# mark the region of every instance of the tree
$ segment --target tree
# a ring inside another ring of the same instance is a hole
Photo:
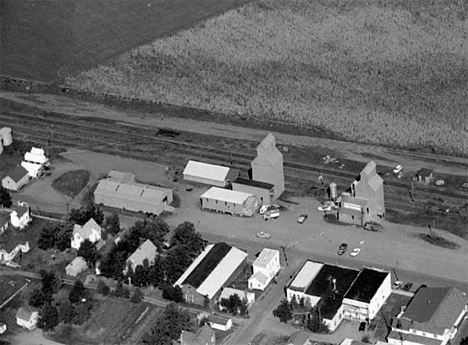
[[[280,321],[285,323],[290,320],[292,319],[292,312],[289,304],[287,300],[283,299],[278,307],[274,310],[273,311],[273,317],[277,317],[281,320]]]
[[[100,294],[102,294],[103,290],[106,285],[103,280],[99,280],[98,284],[96,288],[96,292]]]
[[[139,288],[137,288],[134,292],[131,298],[131,301],[134,303],[140,303],[142,301],[143,295],[143,294]]]
[[[53,295],[59,291],[60,285],[59,278],[52,272],[48,272],[44,270],[41,270],[40,273],[42,282],[42,286],[41,290],[43,294],[44,298],[45,304],[49,304],[52,300],[53,299]]]
[[[90,317],[90,313],[89,306],[86,304],[78,304],[73,306],[73,324],[77,325],[81,325]]]
[[[242,302],[240,298],[237,294],[234,294],[229,296],[229,298],[222,298],[220,302],[221,306],[222,306],[227,309],[228,312],[235,316],[239,312],[239,308]]]
[[[462,337],[460,344],[461,345],[468,345],[468,336],[463,338]]]
[[[72,322],[73,312],[72,305],[70,301],[68,300],[65,300],[61,301],[59,306],[58,309],[58,313],[59,321],[68,324]]]
[[[94,204],[90,204],[82,207],[78,209],[72,209],[68,216],[68,220],[71,222],[82,226],[88,221],[92,218],[100,225],[104,222],[104,214],[100,208]]]
[[[2,186],[0,186],[0,206],[8,208],[12,206],[12,200],[11,196],[7,190]]]
[[[114,291],[114,296],[117,297],[123,297],[124,291],[123,285],[122,281],[118,281],[115,292]]]
[[[58,311],[56,307],[52,305],[45,305],[41,311],[40,310],[37,326],[45,331],[53,331],[54,329],[59,323]]]
[[[157,319],[155,324],[152,328],[150,332],[146,333],[143,338],[143,343],[151,345],[171,345],[173,340],[179,339],[182,330],[188,331],[192,331],[192,326],[188,312],[178,307],[177,303],[170,303],[166,306],[164,314]]]
[[[175,230],[173,235],[171,239],[171,246],[175,246],[180,245],[184,247],[189,253],[191,257],[195,257],[202,252],[204,246],[204,242],[202,238],[200,233],[196,232],[194,224],[188,222],[184,222],[178,226]]]
[[[57,231],[57,227],[50,223],[46,226],[41,229],[40,238],[39,236],[38,243],[38,247],[43,250],[45,250],[56,247],[55,246],[55,235]]]
[[[45,303],[45,298],[44,294],[41,289],[34,289],[29,297],[28,301],[29,305],[30,305],[37,308],[41,308]]]
[[[162,265],[165,271],[166,283],[170,284],[174,284],[177,280],[185,271],[190,265],[192,261],[191,257],[187,250],[181,245],[177,245],[169,250],[165,259],[163,260]]]
[[[73,233],[73,223],[66,223],[66,224],[59,226],[56,228],[57,232],[55,234],[55,246],[59,251],[63,251],[71,247],[71,241]]]
[[[155,243],[162,243],[164,240],[164,236],[169,233],[170,229],[167,223],[162,219],[158,217],[150,216],[152,217],[148,217],[143,221],[137,221],[131,229],[131,237],[135,237],[139,238],[148,239]],[[138,242],[137,248],[139,244]]]
[[[94,266],[99,257],[95,244],[90,241],[90,240],[86,239],[80,246],[77,253],[78,256],[82,256],[85,260],[88,266],[89,267],[90,267]]]
[[[107,217],[106,216],[105,225],[106,231],[113,235],[114,235],[118,234],[121,230],[119,217],[117,213],[113,213],[113,214]]]
[[[76,304],[81,302],[84,299],[89,299],[89,293],[84,286],[82,282],[78,280],[75,283],[69,294],[69,299],[72,304]]]
[[[104,296],[108,296],[110,293],[110,287],[106,285],[105,285],[102,290],[102,295]]]
[[[135,271],[133,275],[133,279],[132,281],[134,285],[139,287],[146,286],[148,283],[149,269],[148,265],[148,261],[149,260],[145,259],[146,263],[146,265],[140,265],[136,266]]]
[[[162,267],[161,264],[162,261],[160,255],[156,256],[154,264],[149,268],[148,277],[148,284],[152,284],[155,288],[164,282],[164,272]]]
[[[319,304],[311,310],[310,318],[309,321],[307,325],[307,328],[313,332],[318,333],[329,333],[329,329],[328,327],[323,320],[321,313]]]
[[[180,303],[184,302],[184,296],[182,290],[178,285],[174,286],[167,284],[165,284],[162,288],[162,297],[167,300],[172,301],[176,303]]]

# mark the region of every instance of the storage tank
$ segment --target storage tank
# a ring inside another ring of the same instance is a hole
[[[332,201],[336,201],[337,197],[337,184],[333,182],[329,184],[330,190],[330,198]]]
[[[11,128],[7,127],[3,127],[0,131],[0,137],[2,137],[3,145],[4,147],[11,145],[13,141],[12,136],[12,132]]]

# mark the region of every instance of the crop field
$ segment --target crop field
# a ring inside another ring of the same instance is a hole
[[[18,0],[0,0],[0,27],[1,33],[0,60],[0,74],[6,76],[24,78],[47,82],[60,80],[65,76],[95,65],[135,47],[194,24],[198,21],[223,12],[247,2],[247,0],[134,0],[130,1],[114,0],[64,0],[58,1]]]
[[[260,0],[211,19],[195,27],[136,48],[103,64],[67,79],[69,86],[92,92],[109,93],[204,109],[233,116],[291,123],[304,127],[319,128],[334,132],[339,139],[413,149],[420,148],[448,154],[468,154],[468,123],[465,110],[468,106],[468,9],[464,0],[449,1],[403,0],[380,1],[376,0]]]

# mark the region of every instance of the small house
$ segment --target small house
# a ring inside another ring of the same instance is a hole
[[[1,246],[0,247],[0,263],[7,263],[13,260],[16,256],[21,250],[21,253],[27,253],[30,249],[29,243],[28,241],[23,244],[14,244],[12,245],[8,243]]]
[[[230,287],[224,287],[220,295],[219,299],[220,303],[222,299],[228,299],[231,297],[229,296],[237,295],[241,301],[244,300],[246,301],[247,309],[250,309],[255,302],[255,293],[244,290],[234,288]],[[220,304],[219,306],[221,311],[224,311],[225,308]]]
[[[216,345],[216,338],[215,333],[211,327],[207,325],[205,325],[198,329],[196,333],[191,332],[182,330],[179,341],[181,345]]]
[[[417,180],[426,184],[427,184],[431,183],[434,177],[434,172],[432,169],[422,168],[416,173]]]
[[[30,213],[30,209],[27,203],[22,202],[18,202],[17,206],[13,207],[13,212],[10,213],[10,221],[12,225],[13,226],[21,230],[25,228],[32,220]]]
[[[65,270],[67,275],[74,277],[75,277],[82,272],[87,269],[87,264],[83,257],[79,256],[78,256],[68,265],[66,266]]]
[[[275,276],[277,275],[280,270],[280,258],[279,251],[274,249],[264,248],[257,259],[253,262],[253,275],[248,279],[248,283],[249,289],[253,289],[264,290]]]
[[[239,170],[223,166],[211,164],[190,160],[189,160],[183,172],[183,177],[185,181],[190,181],[214,186],[221,187],[225,187],[229,185],[229,183],[236,179],[239,173]]]
[[[138,248],[131,256],[127,259],[125,268],[124,273],[125,274],[129,266],[134,271],[138,265],[143,265],[143,261],[146,259],[150,265],[154,262],[155,258],[158,253],[157,247],[153,243],[152,241],[148,239],[142,244]]]
[[[101,234],[102,230],[100,226],[93,220],[95,219],[91,219],[82,226],[76,224],[74,225],[73,236],[71,242],[71,247],[78,250],[83,242],[86,240],[88,240],[93,243],[98,242],[101,238]]]
[[[10,190],[17,191],[21,189],[22,187],[28,183],[30,178],[27,170],[23,167],[19,165],[16,167],[7,174],[2,180],[2,185],[5,189]]]
[[[246,193],[251,194],[255,196],[258,202],[258,207],[261,207],[263,205],[270,205],[274,198],[274,185],[269,183],[238,177],[235,181],[232,182],[232,190]]]
[[[200,197],[202,209],[214,211],[233,215],[244,216],[253,216],[257,208],[257,203],[256,199],[252,194],[224,189],[216,187],[212,187]]]
[[[214,314],[210,314],[206,312],[202,312],[196,316],[199,323],[202,319],[207,319],[207,324],[213,329],[219,330],[224,332],[230,330],[232,326],[232,319],[230,318],[225,318]]]
[[[24,328],[29,330],[33,330],[36,329],[37,319],[38,321],[39,316],[39,312],[36,308],[29,306],[25,306],[27,307],[20,307],[17,312],[16,315],[16,321],[18,325]]]

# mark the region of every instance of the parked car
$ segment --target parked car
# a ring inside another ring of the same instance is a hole
[[[352,252],[351,251],[350,256],[354,257],[358,255],[360,253],[361,249],[362,248],[354,248]]]
[[[297,219],[297,223],[302,224],[303,224],[308,217],[308,215],[304,214],[303,214]]]
[[[364,225],[364,229],[367,230],[377,232],[382,230],[382,226],[380,224],[372,222],[366,222]]]
[[[268,239],[271,238],[271,234],[267,233],[262,231],[263,232],[257,233],[257,235],[256,236],[260,238]]]
[[[342,255],[346,252],[348,245],[346,243],[342,243],[339,248],[338,255]]]
[[[399,174],[402,170],[403,169],[402,165],[399,164],[394,168],[393,173],[395,174]]]
[[[264,214],[269,209],[270,205],[262,205],[259,210],[260,215],[261,214]]]
[[[402,290],[406,291],[410,291],[413,285],[413,283],[412,282],[408,282],[404,284],[402,288]]]
[[[359,326],[359,331],[365,331],[366,326],[366,322],[361,322]]]
[[[401,288],[403,284],[402,282],[397,280],[398,281],[395,281],[392,287],[392,289],[397,290]]]
[[[277,210],[268,210],[263,216],[264,220],[266,221],[270,219],[276,219],[280,216],[280,212]]]

